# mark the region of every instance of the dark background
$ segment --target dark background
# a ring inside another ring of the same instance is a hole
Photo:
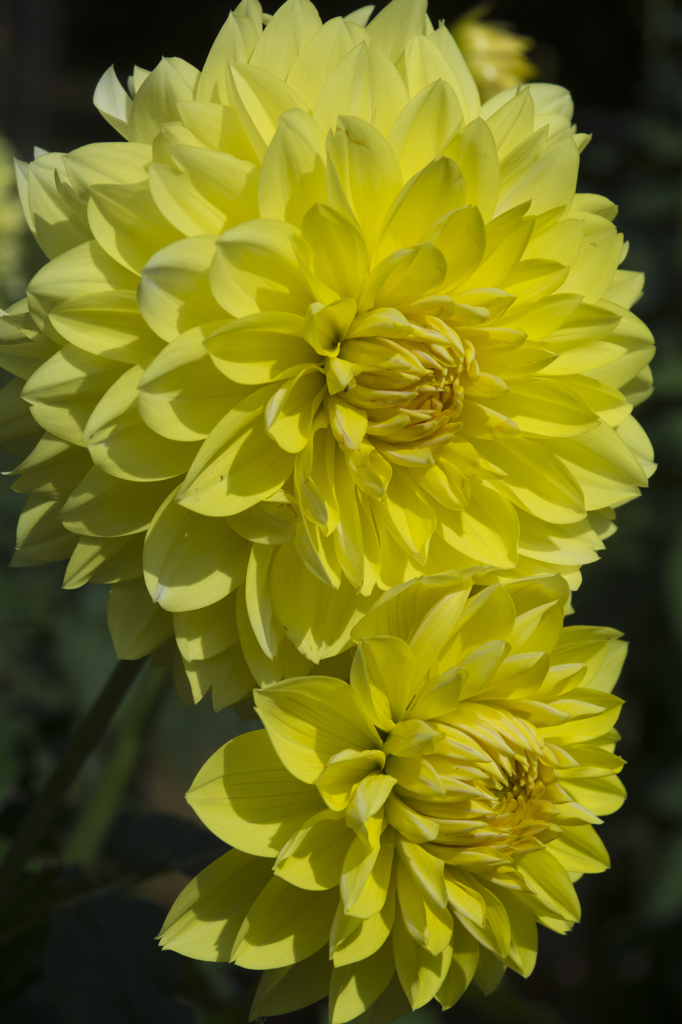
[[[682,7],[673,0],[499,0],[493,13],[539,41],[533,56],[544,80],[557,81],[573,91],[579,128],[595,135],[583,158],[581,190],[603,193],[621,205],[618,224],[632,243],[626,266],[647,272],[646,294],[636,310],[654,330],[658,344],[655,396],[638,413],[656,446],[660,467],[646,496],[618,512],[619,529],[601,563],[587,567],[573,621],[618,627],[632,645],[618,693],[627,699],[621,720],[628,803],[601,831],[614,862],[611,872],[578,883],[584,921],[565,939],[543,931],[537,970],[527,982],[509,975],[498,992],[485,1000],[473,990],[446,1017],[462,1024],[601,1024],[605,1017],[627,1024],[667,1024],[682,1018],[682,450]],[[197,826],[182,794],[208,754],[244,726],[230,709],[215,716],[208,705],[186,710],[158,672],[134,686],[109,737],[88,763],[32,867],[34,882],[8,929],[0,930],[0,1019],[8,1024],[176,1024],[245,1023],[251,977],[231,967],[195,964],[156,951],[153,939],[166,909],[184,882],[222,849],[215,839]],[[60,150],[115,137],[90,104],[96,80],[113,61],[123,80],[135,63],[151,69],[162,55],[179,55],[200,67],[230,5],[222,0],[115,0],[0,0],[0,114],[2,128],[25,159],[34,145]],[[7,570],[21,498],[4,484],[0,494],[0,852],[59,756],[74,723],[90,705],[115,661],[104,620],[106,596],[102,587],[60,593],[60,567]],[[429,8],[432,18],[453,19],[467,4],[440,0]],[[324,1012],[315,1006],[280,1021],[324,1024]],[[427,1008],[404,1020],[429,1024],[441,1016]],[[323,18],[350,11],[350,5],[321,4]]]

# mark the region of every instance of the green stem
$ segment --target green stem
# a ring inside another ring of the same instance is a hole
[[[64,754],[48,782],[27,813],[16,835],[0,871],[0,910],[11,899],[21,878],[25,863],[35,851],[44,837],[58,810],[63,797],[78,774],[84,762],[101,738],[143,662],[139,661],[119,661],[92,708],[76,728]]]
[[[87,868],[95,861],[115,819],[140,757],[145,735],[161,698],[168,678],[168,666],[157,668],[149,666],[132,692],[122,711],[115,741],[102,772],[63,847],[61,860],[67,864],[77,864]]]

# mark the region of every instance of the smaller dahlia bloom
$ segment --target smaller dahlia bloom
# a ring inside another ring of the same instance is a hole
[[[621,759],[613,753],[621,701],[611,694],[626,651],[615,630],[562,625],[569,587],[559,575],[481,586],[475,569],[423,578],[388,591],[353,629],[355,651],[348,681],[327,676],[288,679],[257,691],[254,699],[265,729],[246,733],[227,743],[203,766],[187,798],[206,825],[234,848],[202,872],[179,896],[163,927],[162,945],[199,960],[232,960],[242,967],[264,970],[252,1011],[255,1017],[295,1011],[329,994],[331,1024],[342,1024],[374,1007],[380,1021],[390,1022],[436,997],[445,1009],[455,1004],[474,977],[485,993],[493,990],[508,967],[525,977],[534,969],[538,923],[563,934],[581,917],[574,883],[584,874],[608,868],[609,857],[593,826],[622,804]]]
[[[535,40],[510,30],[503,22],[487,21],[482,20],[489,11],[491,4],[480,4],[466,12],[451,25],[451,30],[472,74],[484,102],[503,90],[521,85],[537,76],[538,70],[525,54],[535,46]]]

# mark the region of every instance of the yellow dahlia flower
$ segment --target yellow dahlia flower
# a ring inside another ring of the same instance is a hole
[[[445,1009],[455,1003],[474,977],[486,993],[497,985],[507,966],[527,977],[536,961],[538,923],[564,934],[581,917],[574,884],[584,872],[601,872],[609,866],[608,855],[593,826],[622,804],[621,761],[613,752],[620,701],[611,694],[626,651],[615,630],[562,625],[569,587],[559,575],[472,588],[476,570],[422,578],[387,592],[352,632],[356,645],[349,682],[324,676],[290,679],[256,691],[255,702],[265,728],[231,740],[205,764],[188,794],[189,802],[210,830],[235,848],[203,871],[179,896],[163,927],[162,945],[201,960],[232,960],[242,967],[265,970],[251,1011],[255,1017],[294,1011],[329,994],[331,1024],[349,1021],[375,1004],[379,1020],[388,1022],[436,997]]]
[[[74,588],[90,580],[112,585],[108,620],[119,657],[141,657],[174,636],[182,659],[176,666],[197,699],[212,687],[217,708],[243,697],[254,685],[301,673],[347,647],[352,626],[383,590],[418,576],[480,563],[491,567],[491,580],[558,571],[577,587],[582,564],[594,561],[613,528],[613,507],[634,498],[652,470],[649,441],[630,413],[650,388],[651,335],[628,308],[640,293],[641,275],[618,269],[625,250],[608,200],[575,192],[580,149],[586,140],[571,127],[571,96],[557,86],[537,85],[501,93],[481,108],[477,88],[447,27],[432,29],[424,0],[395,0],[365,27],[361,13],[323,23],[309,0],[287,0],[264,29],[257,0],[243,0],[222,29],[201,72],[179,59],[164,59],[151,73],[136,69],[127,95],[110,69],[97,87],[94,103],[127,141],[87,145],[69,154],[45,154],[24,169],[23,194],[29,220],[49,260],[3,323],[0,360],[17,375],[2,397],[8,434],[34,433],[14,488],[30,495],[19,525],[16,565],[69,557],[64,586]]]
[[[524,83],[536,76],[539,71],[526,55],[535,44],[533,39],[513,32],[504,23],[482,20],[491,8],[489,4],[481,4],[468,11],[452,24],[451,30],[478,87],[484,102],[501,91]]]

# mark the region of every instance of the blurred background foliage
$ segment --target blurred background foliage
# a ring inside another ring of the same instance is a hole
[[[682,1017],[682,423],[682,5],[674,0],[573,0],[570,4],[531,0],[499,0],[492,13],[538,41],[530,56],[543,80],[559,82],[573,91],[579,128],[595,135],[583,158],[581,190],[606,194],[622,208],[617,222],[632,244],[626,266],[646,271],[646,292],[637,309],[657,337],[656,391],[639,416],[655,443],[660,466],[647,496],[619,511],[619,527],[602,562],[587,568],[573,621],[618,627],[632,645],[618,693],[627,699],[621,722],[629,802],[602,830],[614,867],[579,884],[584,921],[566,938],[543,932],[537,969],[527,982],[508,975],[498,992],[486,999],[473,990],[444,1018],[430,1006],[407,1017],[404,1023],[598,1024],[608,1015],[624,1024],[674,1021]],[[246,1022],[253,983],[249,973],[223,965],[203,965],[158,952],[154,939],[169,905],[186,880],[223,851],[220,843],[200,826],[182,797],[197,770],[218,745],[254,722],[242,722],[229,708],[215,715],[208,705],[184,709],[161,670],[148,666],[129,692],[109,732],[73,786],[0,930],[0,1018],[7,1024],[213,1024]],[[113,136],[90,105],[98,75],[115,60],[119,75],[177,53],[199,66],[230,5],[220,0],[120,0],[109,6],[87,0],[0,0],[0,124],[12,147],[26,159],[34,146],[63,150]],[[106,592],[95,586],[74,592],[59,591],[60,566],[8,570],[21,498],[5,482],[0,498],[0,856],[65,748],[71,730],[98,694],[115,661],[105,624]],[[41,257],[24,239],[2,301],[8,301]],[[279,1019],[282,1023],[325,1024],[320,1005]],[[467,4],[439,0],[429,8],[434,19],[459,17]],[[323,18],[346,12],[352,5],[322,4]]]

